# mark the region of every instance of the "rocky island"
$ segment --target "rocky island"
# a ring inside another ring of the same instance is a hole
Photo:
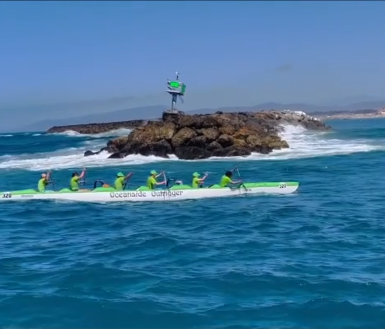
[[[289,147],[288,143],[280,137],[279,133],[283,131],[285,124],[298,125],[310,130],[324,131],[331,129],[318,119],[297,111],[268,111],[264,112],[236,112],[229,113],[217,112],[213,114],[205,114],[188,115],[182,112],[164,112],[161,121],[150,121],[136,128],[127,136],[120,137],[109,141],[106,146],[97,152],[86,151],[84,155],[89,156],[105,151],[111,153],[110,158],[122,158],[132,154],[140,154],[146,156],[152,155],[167,158],[172,154],[181,159],[192,160],[213,157],[247,156],[254,152],[258,153],[267,154],[275,150]]]

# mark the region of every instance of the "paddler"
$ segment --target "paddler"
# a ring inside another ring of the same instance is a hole
[[[242,180],[234,181],[232,179],[233,172],[231,171],[226,171],[225,175],[222,176],[221,180],[219,185],[222,187],[228,187],[229,184],[235,184],[242,183]]]
[[[46,188],[49,183],[50,175],[51,177],[51,173],[50,171],[47,173],[42,173],[41,176],[40,180],[38,182],[38,191],[43,193],[44,192],[46,191]]]
[[[114,186],[116,190],[121,191],[123,190],[127,180],[131,177],[133,173],[131,172],[126,175],[126,177],[122,172],[118,172],[116,176],[117,178],[115,179]]]
[[[209,173],[205,173],[205,175],[201,178],[200,179],[200,174],[198,172],[194,172],[192,176],[193,176],[192,183],[192,188],[197,188],[202,184],[203,184],[205,179],[207,178],[208,174]]]
[[[165,173],[163,172],[159,173],[159,174],[154,170],[153,169],[150,173],[150,175],[147,180],[147,187],[150,189],[155,189],[156,186],[161,185],[165,185],[167,182],[165,178],[164,181],[160,182],[157,182],[156,178],[157,178],[161,175]]]
[[[70,181],[70,190],[75,191],[88,191],[88,189],[79,189],[79,181],[84,177],[86,172],[86,168],[83,168],[83,170],[81,174],[80,175],[76,172],[72,173],[72,177]]]

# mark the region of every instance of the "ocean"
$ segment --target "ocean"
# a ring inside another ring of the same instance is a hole
[[[329,121],[334,131],[313,133],[297,127],[288,126],[283,134],[292,148],[267,155],[256,154],[246,158],[213,159],[198,161],[165,160],[154,157],[130,156],[124,159],[108,159],[105,153],[90,157],[82,157],[85,150],[98,150],[112,137],[127,134],[125,130],[91,136],[73,133],[47,134],[36,132],[0,135],[0,191],[35,188],[41,172],[52,169],[56,187],[67,187],[72,172],[87,167],[86,185],[91,186],[96,178],[112,183],[117,172],[133,172],[132,186],[144,185],[150,170],[165,170],[170,177],[190,183],[192,171],[209,172],[208,184],[217,183],[225,170],[238,166],[243,181],[300,181],[299,193],[285,196],[255,196],[162,203],[105,204],[47,201],[1,202],[0,220],[1,236],[0,283],[0,328],[26,328],[385,328],[385,191],[383,178],[385,165],[385,119]]]

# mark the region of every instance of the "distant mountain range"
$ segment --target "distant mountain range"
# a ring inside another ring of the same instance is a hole
[[[43,131],[48,129],[53,126],[62,126],[74,124],[79,124],[96,123],[145,119],[156,119],[161,117],[163,111],[170,107],[163,105],[155,105],[153,106],[148,106],[132,108],[91,115],[87,115],[62,119],[50,119],[36,122],[27,126],[21,127],[18,131]],[[300,103],[294,103],[286,104],[270,102],[252,106],[236,106],[216,108],[204,108],[188,111],[189,114],[200,114],[213,113],[217,111],[229,112],[234,111],[244,111],[279,110],[283,110],[287,109],[301,111],[314,115],[321,114],[344,113],[354,111],[385,108],[385,100],[383,101],[375,101],[359,102],[346,105],[328,106],[315,105]],[[180,109],[183,110],[182,106]]]

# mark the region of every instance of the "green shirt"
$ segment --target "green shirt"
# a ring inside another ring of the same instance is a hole
[[[198,177],[194,177],[192,181],[192,188],[198,188],[200,183],[200,179]]]
[[[231,178],[227,177],[229,176],[224,175],[224,177],[223,175],[220,182],[220,186],[222,187],[225,187],[232,181]]]
[[[78,191],[79,189],[79,182],[78,182],[80,178],[78,177],[80,176],[75,176],[71,178],[70,183],[70,189],[73,191]]]
[[[156,180],[153,176],[149,176],[151,177],[148,177],[147,182],[147,187],[150,189],[154,189],[156,185],[157,181]]]
[[[45,192],[46,187],[48,184],[48,182],[46,178],[41,178],[38,182],[38,191],[41,192]]]
[[[115,189],[120,191],[123,190],[124,183],[125,179],[125,177],[117,177],[114,184],[115,185]]]

